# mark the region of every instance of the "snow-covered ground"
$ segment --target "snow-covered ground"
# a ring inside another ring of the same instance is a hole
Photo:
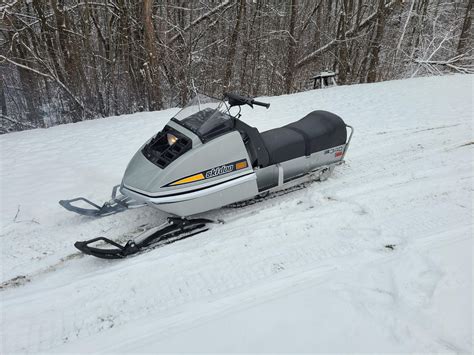
[[[206,213],[206,217],[226,220],[208,232],[126,260],[106,261],[78,254],[73,246],[74,241],[103,236],[126,241],[127,235],[162,222],[166,216],[157,210],[143,208],[99,219],[76,216],[62,209],[56,201],[81,195],[96,201],[108,200],[111,186],[119,183],[127,163],[142,142],[159,130],[177,110],[129,115],[1,136],[1,303],[0,352],[279,352],[441,352],[468,353],[472,351],[473,124],[472,90],[473,76],[448,76],[342,87],[263,99],[271,103],[271,109],[244,109],[243,118],[263,131],[295,120],[315,109],[334,111],[356,128],[345,166],[339,167],[328,181],[313,184],[305,189],[241,209],[222,209]]]

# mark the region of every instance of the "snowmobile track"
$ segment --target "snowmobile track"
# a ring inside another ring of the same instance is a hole
[[[234,209],[243,208],[259,203],[279,197],[306,188],[318,180],[312,180],[278,191],[274,192],[264,195],[259,195],[256,197],[249,200],[245,200],[227,205],[222,208]]]

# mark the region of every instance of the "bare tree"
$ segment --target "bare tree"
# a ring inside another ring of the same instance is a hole
[[[159,66],[158,59],[157,40],[153,23],[152,14],[152,8],[153,0],[144,0],[143,3],[144,38],[147,61],[144,64],[144,69],[148,83],[150,88],[148,92],[149,94],[149,106],[151,110],[162,109],[162,102],[160,84]]]
[[[386,15],[385,2],[384,0],[378,0],[378,6],[377,13],[378,13],[376,25],[376,29],[374,37],[371,42],[370,51],[370,63],[368,69],[367,78],[367,82],[375,82],[377,78],[377,71],[379,60],[379,56],[381,44],[385,28]]]
[[[455,72],[470,73],[474,72],[471,36],[472,0],[334,0],[204,0],[196,1],[176,0],[144,1],[41,0],[21,1],[9,0],[0,6],[0,75],[2,79],[0,96],[1,116],[0,133],[146,110],[153,110],[185,104],[193,90],[192,83],[208,94],[219,96],[228,89],[256,95],[277,95],[306,89],[307,80],[318,72],[329,69],[338,72],[341,85],[423,75],[438,75]]]
[[[240,29],[241,24],[246,5],[246,0],[240,0],[238,9],[238,13],[233,31],[230,39],[229,48],[226,61],[225,72],[224,76],[223,85],[225,89],[229,89],[235,59],[237,42],[238,40]]]
[[[459,37],[459,42],[457,48],[457,53],[458,55],[462,55],[465,51],[468,46],[469,41],[471,37],[471,20],[473,0],[468,0],[468,4],[467,4],[462,27],[461,33]]]
[[[297,44],[296,36],[295,32],[296,20],[298,12],[298,0],[291,0],[290,11],[290,16],[288,32],[289,39],[288,42],[288,49],[287,66],[285,74],[285,92],[289,94],[292,90],[295,67],[296,56]]]

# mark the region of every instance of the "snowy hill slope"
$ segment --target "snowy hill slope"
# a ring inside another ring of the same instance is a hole
[[[245,109],[242,118],[262,131],[296,120],[315,108],[336,112],[356,130],[345,164],[328,181],[242,209],[222,209],[206,213],[206,217],[227,221],[206,233],[126,260],[106,261],[77,254],[72,242],[102,236],[127,240],[127,233],[161,223],[167,216],[149,208],[128,211],[120,215],[96,219],[75,216],[60,208],[56,201],[81,195],[96,201],[107,200],[112,186],[119,183],[127,162],[144,141],[161,128],[176,110],[122,116],[1,136],[1,247],[2,287],[0,291],[2,352],[102,351],[265,352],[389,352],[472,352],[472,191],[473,187],[472,76],[448,76],[343,87],[264,99],[272,104],[271,109]]]

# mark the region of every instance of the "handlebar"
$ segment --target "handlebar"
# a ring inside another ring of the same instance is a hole
[[[267,108],[267,110],[270,106],[270,104],[257,101],[256,101],[252,98],[243,96],[233,93],[225,93],[223,97],[227,98],[229,103],[231,107],[234,106],[238,106],[247,104],[248,105],[253,108],[253,105],[262,106]]]
[[[252,99],[251,102],[254,105],[266,107],[268,109],[270,107],[270,103],[265,103],[257,101],[256,101]]]

